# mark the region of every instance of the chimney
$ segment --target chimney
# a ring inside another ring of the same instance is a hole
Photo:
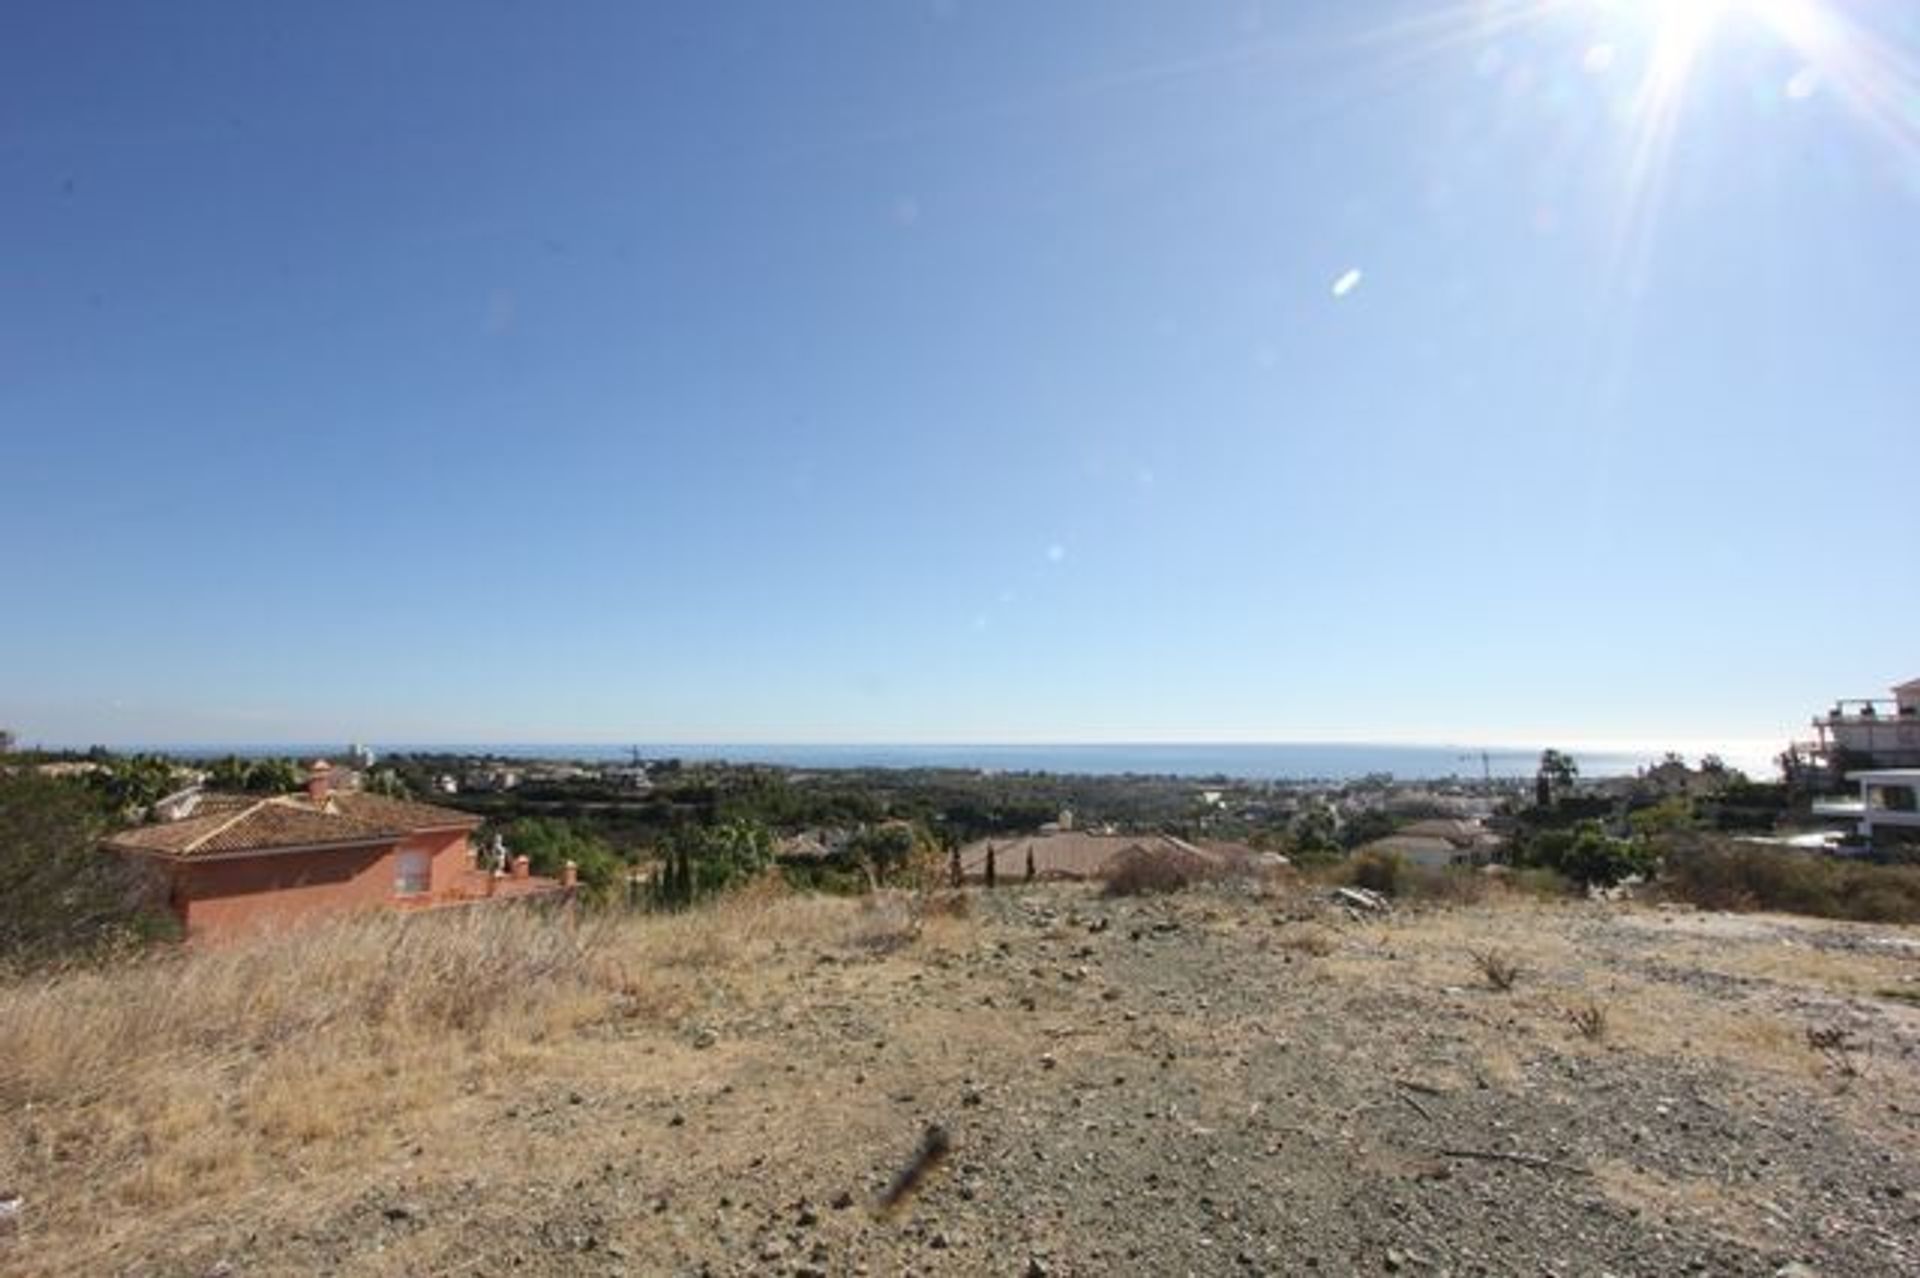
[[[308,796],[311,802],[318,806],[324,805],[331,791],[331,779],[332,765],[325,759],[315,760],[311,766],[306,784]]]
[[[516,879],[526,879],[530,877],[530,858],[523,854],[514,857],[512,861],[512,877]]]
[[[573,889],[578,883],[578,875],[576,863],[571,860],[566,860],[563,865],[561,879],[562,886]]]

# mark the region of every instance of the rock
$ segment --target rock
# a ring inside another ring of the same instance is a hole
[[[702,1050],[710,1048],[718,1042],[718,1035],[710,1028],[702,1027],[694,1033],[692,1040],[692,1045],[695,1049]]]
[[[804,1228],[811,1227],[818,1223],[819,1218],[817,1213],[807,1200],[802,1199],[798,1205],[795,1220],[798,1227]]]
[[[1026,1278],[1049,1278],[1050,1270],[1041,1258],[1037,1256],[1029,1256],[1024,1273]]]
[[[831,1207],[836,1210],[845,1210],[852,1207],[855,1201],[852,1192],[841,1190],[830,1203]]]
[[[418,1204],[410,1202],[394,1202],[383,1208],[383,1217],[389,1221],[399,1222],[419,1219],[424,1214]]]
[[[1407,1262],[1406,1254],[1397,1248],[1389,1248],[1385,1255],[1385,1268],[1390,1272],[1397,1272],[1404,1268]]]
[[[1389,900],[1379,893],[1363,888],[1341,887],[1334,890],[1334,898],[1347,905],[1369,912],[1388,912],[1391,907]]]

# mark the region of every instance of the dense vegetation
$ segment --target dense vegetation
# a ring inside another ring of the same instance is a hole
[[[1879,864],[1735,842],[1711,837],[1673,839],[1665,848],[1661,884],[1669,895],[1707,909],[1746,911],[1776,911],[1879,923],[1920,923],[1920,866]]]
[[[137,864],[100,853],[98,840],[111,821],[111,810],[98,791],[80,782],[0,769],[0,904],[0,968],[55,959],[90,955],[171,932],[171,921],[160,906],[157,882]]]

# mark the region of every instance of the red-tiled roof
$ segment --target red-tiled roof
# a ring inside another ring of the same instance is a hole
[[[362,844],[396,840],[418,830],[474,827],[481,819],[446,807],[349,792],[330,795],[317,804],[304,793],[260,798],[225,795],[206,795],[185,818],[120,831],[108,840],[108,846],[122,850],[181,856],[242,853],[249,851],[331,844]]]

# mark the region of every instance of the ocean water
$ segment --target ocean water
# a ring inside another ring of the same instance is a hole
[[[686,744],[637,742],[632,745],[489,743],[454,744],[370,742],[376,753],[437,752],[588,761],[626,760],[636,748],[643,759],[718,760],[808,768],[932,768],[1093,775],[1219,776],[1253,780],[1346,780],[1384,772],[1403,780],[1483,776],[1482,750],[1473,747],[1335,743],[1109,744]],[[165,748],[171,753],[201,756],[224,754],[294,756],[338,752],[341,744],[256,744]],[[1655,754],[1575,753],[1581,775],[1595,777],[1627,774],[1658,759]],[[1537,746],[1486,750],[1486,765],[1496,778],[1532,776],[1541,750]]]

